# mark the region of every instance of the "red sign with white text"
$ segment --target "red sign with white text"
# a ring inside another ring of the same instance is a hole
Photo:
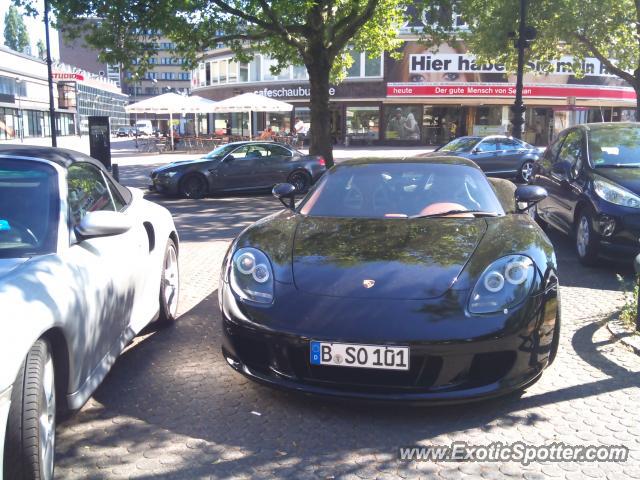
[[[511,85],[431,85],[406,84],[387,84],[387,97],[437,96],[442,97],[515,97],[515,86]],[[632,88],[618,88],[593,86],[585,87],[569,86],[565,87],[559,86],[525,86],[523,90],[523,97],[530,97],[565,98],[572,97],[584,99],[602,99],[636,101],[636,96]]]
[[[51,77],[55,80],[70,80],[83,81],[85,77],[81,74],[76,73],[58,72],[53,72]]]

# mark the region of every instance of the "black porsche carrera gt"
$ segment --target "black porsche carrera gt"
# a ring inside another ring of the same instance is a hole
[[[519,186],[510,199],[495,188],[475,163],[455,156],[394,160],[357,160],[342,163],[330,169],[296,207],[294,201],[295,188],[288,184],[278,184],[273,191],[289,208],[250,225],[232,244],[224,260],[218,299],[223,317],[223,354],[231,368],[263,384],[309,393],[378,400],[400,400],[437,403],[485,398],[524,388],[535,382],[557,354],[560,324],[556,259],[551,242],[525,211],[547,194],[541,187]]]

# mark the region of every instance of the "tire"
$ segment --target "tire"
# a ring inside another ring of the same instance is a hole
[[[296,192],[303,193],[307,191],[311,185],[311,179],[310,175],[306,172],[301,170],[298,170],[291,173],[287,181],[296,187]]]
[[[592,266],[597,264],[599,240],[597,233],[592,229],[592,218],[588,211],[589,210],[582,210],[579,214],[576,224],[575,231],[575,242],[576,252],[579,260],[583,265]]]
[[[528,185],[531,181],[533,172],[533,167],[535,162],[531,160],[526,160],[521,166],[518,173],[518,179],[524,183]]]
[[[169,239],[166,246],[164,255],[159,296],[159,310],[158,325],[165,326],[173,324],[177,316],[177,312],[179,297],[180,283],[178,257],[178,251],[174,241]]]
[[[185,198],[194,199],[203,199],[208,192],[208,187],[206,179],[202,176],[198,174],[189,174],[182,179],[180,183],[180,192]]]
[[[19,480],[48,480],[53,478],[54,466],[56,413],[55,372],[49,344],[46,340],[40,339],[35,342],[22,365],[13,387],[5,443],[4,478]]]

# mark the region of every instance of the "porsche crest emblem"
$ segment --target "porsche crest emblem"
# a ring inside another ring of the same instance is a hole
[[[375,280],[370,279],[367,279],[363,280],[363,287],[368,289],[372,288],[375,284]]]

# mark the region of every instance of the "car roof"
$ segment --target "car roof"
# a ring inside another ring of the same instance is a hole
[[[286,147],[290,149],[294,148],[290,145],[284,144],[284,143],[267,140],[257,140],[253,141],[239,141],[233,142],[226,144],[220,146],[232,146],[255,145],[260,145],[264,144],[269,145],[277,145]]]
[[[26,145],[6,145],[0,145],[0,155],[5,156],[30,157],[37,159],[49,161],[57,164],[64,168],[67,168],[74,163],[79,162],[86,162],[91,163],[104,170],[104,166],[98,161],[89,156],[79,152],[67,149],[40,146]]]
[[[474,162],[465,158],[457,156],[440,156],[424,157],[415,156],[411,157],[404,157],[386,158],[370,157],[360,158],[343,161],[337,164],[336,167],[343,165],[347,166],[373,164],[386,164],[407,163],[456,165],[468,166],[480,170],[480,167]]]
[[[600,122],[596,123],[592,123],[580,124],[570,128],[579,128],[590,131],[613,128],[616,127],[631,127],[640,128],[640,122]]]

